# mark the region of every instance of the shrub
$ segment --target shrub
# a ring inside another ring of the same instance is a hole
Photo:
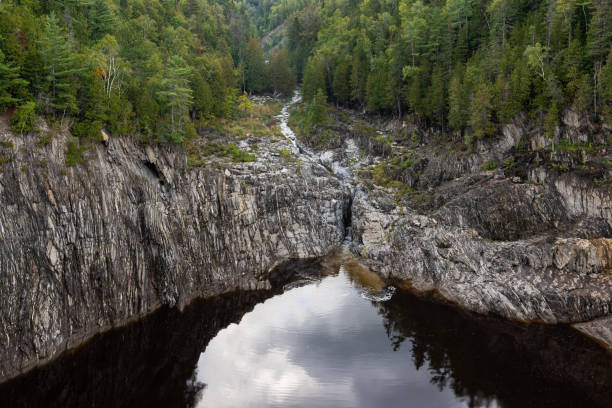
[[[482,169],[485,171],[493,170],[497,168],[497,162],[493,161],[489,161],[491,162],[486,162],[482,165]]]
[[[66,166],[71,167],[84,162],[83,153],[89,147],[85,146],[81,146],[77,145],[77,139],[72,139],[74,140],[69,141],[67,147],[65,161]]]
[[[26,103],[18,107],[15,112],[10,119],[9,123],[10,129],[14,132],[22,133],[26,133],[33,130],[36,123],[36,114],[35,110],[36,104],[35,102],[26,102]]]
[[[98,121],[85,120],[76,124],[71,127],[72,134],[86,140],[91,141],[102,141],[102,137],[101,133],[102,123]]]
[[[229,151],[231,155],[234,162],[251,162],[256,160],[255,156],[245,151],[238,149],[233,143],[229,143]]]

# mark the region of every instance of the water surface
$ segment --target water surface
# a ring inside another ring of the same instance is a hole
[[[610,355],[598,345],[570,328],[520,324],[470,314],[440,302],[397,291],[382,290],[381,282],[353,267],[350,275],[342,267],[339,273],[305,285],[289,288],[282,295],[264,291],[236,293],[196,303],[183,312],[164,310],[138,323],[97,337],[86,345],[51,364],[0,386],[0,406],[17,407],[398,407],[605,407],[612,398],[610,387],[612,375]]]

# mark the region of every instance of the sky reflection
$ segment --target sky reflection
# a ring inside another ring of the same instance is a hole
[[[417,370],[412,360],[411,348],[405,344],[395,353],[387,336],[382,317],[371,301],[362,297],[360,290],[352,285],[346,275],[342,274],[326,278],[317,284],[296,288],[256,306],[252,312],[245,315],[239,324],[233,324],[218,333],[200,357],[197,367],[197,380],[207,384],[197,407],[282,407],[299,406],[368,407],[377,406],[462,407],[467,405],[446,388],[440,389],[430,381],[431,376],[426,365]]]

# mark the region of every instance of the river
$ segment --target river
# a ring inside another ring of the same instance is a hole
[[[336,272],[290,285],[281,294],[264,291],[239,292],[197,302],[181,313],[173,309],[165,309],[135,324],[95,337],[92,341],[52,363],[0,386],[0,407],[12,407],[335,407],[602,407],[609,403],[611,374],[609,353],[567,326],[526,325],[468,313],[428,296],[419,296],[386,287],[358,267],[343,267]]]

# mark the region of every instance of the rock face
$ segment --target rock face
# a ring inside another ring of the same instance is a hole
[[[343,241],[345,234],[344,219],[351,193],[322,166],[311,162],[290,166],[268,152],[261,152],[258,161],[213,168],[188,170],[183,153],[171,148],[142,148],[129,139],[112,138],[88,151],[85,164],[67,168],[64,162],[67,136],[59,135],[43,147],[36,136],[17,137],[4,130],[1,135],[6,144],[1,153],[5,159],[0,174],[0,353],[0,381],[54,357],[97,333],[150,313],[164,305],[181,307],[196,298],[230,291],[237,288],[269,288],[269,283],[262,275],[283,260],[323,255]]]
[[[541,128],[521,117],[502,127],[496,136],[476,141],[471,152],[462,151],[451,138],[436,141],[435,133],[418,136],[415,128],[409,138],[404,128],[385,129],[396,145],[391,157],[381,158],[365,183],[358,186],[352,202],[352,248],[366,263],[385,277],[420,290],[436,290],[446,298],[472,311],[495,314],[513,319],[559,323],[585,322],[603,316],[595,322],[581,324],[581,329],[612,347],[612,319],[607,318],[612,312],[612,195],[609,132],[594,127],[571,112],[565,112],[562,124],[551,138],[541,134]],[[373,175],[382,169],[382,177]]]
[[[555,236],[542,233],[546,228],[545,221],[554,223],[556,211],[558,215],[567,214],[557,195],[540,197],[522,219],[520,195],[530,191],[519,193],[509,181],[508,190],[501,196],[506,202],[493,201],[492,210],[482,203],[485,198],[472,190],[444,205],[432,217],[419,214],[407,206],[399,205],[393,196],[381,190],[358,190],[353,199],[352,219],[354,232],[354,250],[362,256],[368,264],[388,278],[408,282],[417,290],[437,290],[446,298],[468,309],[482,313],[493,313],[512,319],[537,320],[549,323],[565,323],[587,321],[612,312],[612,296],[611,261],[612,238],[585,239],[565,236],[555,229]],[[494,235],[508,225],[515,227],[509,230],[525,238],[508,241],[494,241],[481,237],[480,231]],[[604,230],[609,227],[609,219],[598,219],[591,221]],[[485,191],[491,192],[498,188],[494,179]],[[510,216],[517,207],[516,220]],[[519,194],[519,198],[513,198],[512,194]],[[542,229],[536,227],[541,223]]]
[[[443,155],[418,160],[405,173],[417,175],[408,185],[423,188],[417,197],[400,198],[392,192],[357,182],[361,145],[346,136],[341,151],[317,153],[301,148],[296,140],[250,138],[240,144],[258,148],[256,162],[233,164],[212,161],[204,167],[189,169],[183,152],[171,147],[143,147],[128,138],[109,138],[86,152],[85,163],[67,168],[64,161],[68,135],[58,135],[49,142],[34,135],[16,137],[0,122],[0,271],[0,381],[48,360],[100,332],[138,318],[164,306],[181,308],[192,300],[240,289],[270,289],[269,270],[283,261],[324,255],[350,235],[352,249],[372,268],[390,280],[410,283],[417,290],[437,290],[446,298],[476,312],[497,314],[508,318],[559,323],[587,322],[580,329],[612,345],[609,315],[612,311],[612,201],[609,190],[589,188],[570,174],[558,176],[538,167],[525,177],[505,178],[501,172],[481,172],[482,162],[493,153],[501,158],[526,131],[516,123],[505,128],[501,140],[477,147],[481,154],[468,156],[458,163]],[[362,163],[375,164],[381,158],[369,156]]]

